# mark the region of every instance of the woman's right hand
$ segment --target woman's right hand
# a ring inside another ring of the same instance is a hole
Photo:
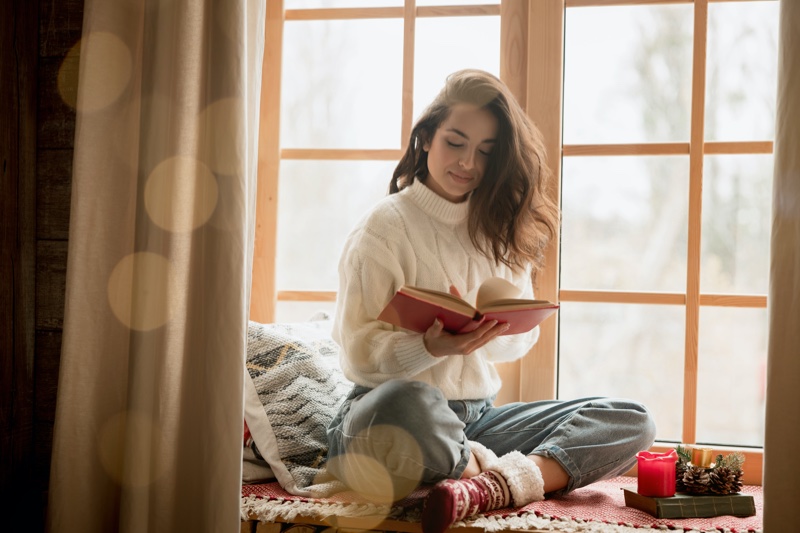
[[[423,340],[426,348],[433,356],[440,357],[450,355],[468,355],[486,344],[499,335],[507,331],[510,325],[506,323],[499,323],[495,320],[486,322],[473,331],[466,333],[452,334],[444,330],[441,320],[436,319],[433,324],[423,335]]]

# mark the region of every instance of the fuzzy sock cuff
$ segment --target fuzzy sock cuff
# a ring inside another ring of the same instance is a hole
[[[487,465],[495,463],[498,459],[497,455],[493,451],[476,441],[469,441],[470,452],[476,457],[482,472],[488,469]]]
[[[514,506],[520,507],[532,502],[544,500],[544,482],[538,466],[529,458],[517,451],[510,452],[499,458],[489,449],[477,442],[470,441],[470,448],[477,458],[482,470],[490,470],[500,473],[506,480],[513,499]]]

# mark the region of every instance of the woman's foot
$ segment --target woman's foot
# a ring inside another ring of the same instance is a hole
[[[422,527],[423,533],[442,533],[457,521],[488,511],[505,507],[511,506],[511,496],[505,479],[499,473],[492,471],[486,471],[474,477],[467,479],[441,481],[434,486],[426,499],[422,515]]]
[[[499,458],[490,450],[479,443],[470,441],[470,448],[483,471],[479,475],[466,479],[441,481],[434,486],[426,499],[422,515],[422,525],[423,533],[444,533],[453,523],[486,511],[512,506],[523,506],[533,501],[544,500],[544,482],[539,468],[535,462],[517,451],[511,452]]]

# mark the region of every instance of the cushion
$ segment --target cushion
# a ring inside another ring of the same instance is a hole
[[[266,461],[256,455],[254,451],[251,447],[243,447],[242,477],[242,484],[251,484],[275,481],[275,477],[273,472]]]
[[[245,420],[253,439],[256,452],[266,461],[284,490],[300,496],[315,496],[319,493],[311,489],[312,485],[331,482],[324,470],[328,450],[326,430],[352,385],[343,375],[339,366],[338,347],[331,337],[331,321],[327,319],[300,323],[270,324],[249,322],[246,366],[250,380],[245,380]]]

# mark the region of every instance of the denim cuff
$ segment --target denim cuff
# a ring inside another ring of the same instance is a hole
[[[566,487],[552,493],[555,495],[562,495],[570,492],[580,486],[581,478],[581,473],[578,467],[569,457],[563,449],[557,446],[549,445],[551,446],[542,446],[538,447],[531,452],[531,455],[538,455],[556,460],[570,477]]]
[[[455,466],[452,473],[449,477],[451,479],[460,479],[469,462],[471,452],[468,439],[465,436],[464,440],[463,447],[461,451],[461,458]]]

